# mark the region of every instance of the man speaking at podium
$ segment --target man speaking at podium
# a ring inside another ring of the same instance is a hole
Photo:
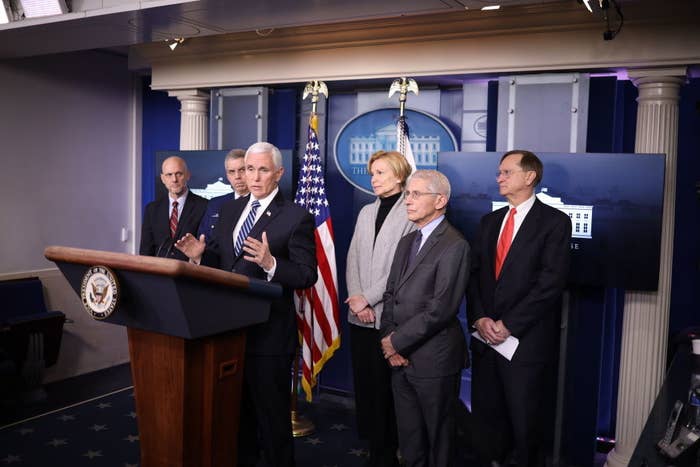
[[[206,243],[204,234],[197,239],[189,233],[176,243],[176,247],[194,262],[282,284],[283,296],[273,301],[268,322],[248,328],[238,450],[238,466],[256,466],[258,453],[262,450],[265,465],[271,467],[294,467],[294,451],[290,413],[291,365],[298,342],[295,311],[293,301],[293,290],[307,288],[316,283],[317,275],[313,218],[307,211],[282,197],[278,185],[284,170],[280,150],[270,143],[260,142],[252,145],[245,154],[246,180],[250,196],[226,202],[221,208],[219,220],[210,243]]]
[[[187,233],[196,232],[207,206],[207,200],[189,191],[187,184],[190,178],[190,173],[185,161],[181,157],[173,156],[165,159],[162,164],[160,179],[168,191],[168,195],[151,202],[146,206],[143,218],[139,255],[164,257],[185,260],[189,259],[173,247],[174,241]]]

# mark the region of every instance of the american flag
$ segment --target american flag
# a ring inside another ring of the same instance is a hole
[[[397,125],[397,151],[404,155],[404,156],[411,167],[411,172],[415,172],[417,168],[415,160],[410,143],[408,126],[405,120],[405,116],[401,115],[399,118]]]
[[[309,123],[307,143],[299,178],[299,184],[294,202],[306,209],[314,216],[316,227],[315,231],[316,253],[318,265],[318,280],[313,287],[295,292],[295,300],[297,315],[297,322],[301,340],[303,365],[302,372],[302,386],[306,394],[307,401],[311,401],[313,388],[316,383],[316,378],[325,363],[340,345],[339,324],[339,310],[337,290],[337,277],[333,231],[329,206],[326,195],[323,167],[321,160],[317,135],[317,118],[313,114]]]

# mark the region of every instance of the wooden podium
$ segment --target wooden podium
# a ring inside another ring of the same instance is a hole
[[[245,327],[267,321],[270,300],[281,295],[281,286],[233,273],[176,260],[56,246],[45,249],[45,256],[56,263],[79,297],[84,275],[94,266],[105,266],[113,271],[117,280],[117,306],[103,321],[127,327],[140,440],[141,465],[145,467],[203,466],[215,467],[236,465],[237,437],[245,348]]]

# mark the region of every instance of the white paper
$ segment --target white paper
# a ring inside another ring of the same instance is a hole
[[[519,344],[519,339],[511,335],[502,343],[497,345],[487,344],[488,345],[508,360],[511,360]],[[484,343],[486,343],[482,336],[476,331],[472,332],[473,337]]]

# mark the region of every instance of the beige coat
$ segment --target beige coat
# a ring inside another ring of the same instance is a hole
[[[396,248],[400,239],[407,234],[415,230],[415,226],[407,217],[404,195],[401,195],[388,214],[375,240],[375,222],[380,204],[379,197],[372,203],[364,206],[359,213],[347,256],[346,277],[348,296],[363,295],[374,310],[376,317],[375,323],[371,324],[361,323],[352,313],[348,313],[348,321],[352,324],[379,329],[383,307],[383,298],[390,269]]]

